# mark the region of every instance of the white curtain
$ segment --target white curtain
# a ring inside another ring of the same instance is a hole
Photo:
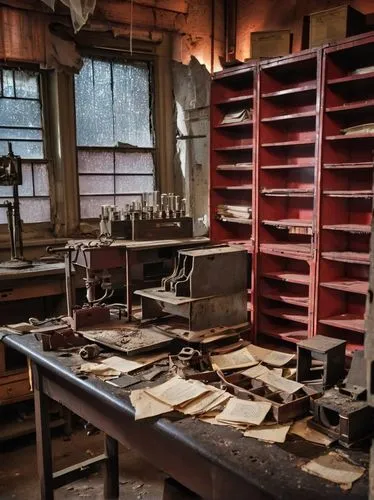
[[[59,0],[70,9],[73,26],[75,32],[79,31],[83,25],[85,25],[88,19],[89,15],[93,13],[96,5],[96,0]],[[56,0],[41,0],[46,4],[52,9],[54,10]]]

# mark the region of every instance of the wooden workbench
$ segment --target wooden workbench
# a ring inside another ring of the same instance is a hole
[[[344,499],[348,496],[340,487],[302,471],[300,466],[311,458],[321,455],[324,450],[295,436],[282,445],[274,445],[243,437],[241,432],[225,427],[211,425],[192,418],[177,420],[162,418],[139,421],[134,421],[134,410],[125,391],[103,382],[96,378],[78,377],[73,370],[82,364],[79,356],[64,357],[58,352],[42,352],[40,343],[33,336],[6,335],[3,340],[9,346],[29,357],[33,363],[34,392],[37,422],[37,453],[41,496],[42,500],[53,499],[53,489],[76,479],[80,468],[69,468],[52,476],[51,444],[46,407],[47,397],[57,400],[105,433],[105,455],[98,458],[105,464],[105,498],[118,498],[118,441],[142,455],[149,462],[204,499],[221,500],[233,500],[278,498],[287,500],[300,499]],[[349,499],[368,498],[368,479],[366,474],[354,484],[349,494]],[[368,454],[344,450],[354,461],[367,466]]]

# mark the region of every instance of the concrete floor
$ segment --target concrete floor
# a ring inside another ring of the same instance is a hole
[[[39,500],[37,469],[34,438],[30,436],[0,445],[0,500]],[[147,499],[158,500],[162,498],[164,476],[150,465],[130,450],[120,446],[120,497],[129,500]],[[102,434],[87,436],[85,431],[80,430],[75,432],[68,440],[58,432],[54,432],[53,447],[54,470],[60,469],[102,453]],[[103,499],[103,485],[101,473],[94,473],[86,479],[77,481],[55,491],[55,500],[89,498],[93,500]]]

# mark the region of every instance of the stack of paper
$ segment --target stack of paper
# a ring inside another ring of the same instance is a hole
[[[243,122],[252,118],[252,110],[246,109],[241,109],[241,110],[233,112],[227,113],[223,118],[221,122],[221,124],[230,124],[239,123]]]
[[[230,394],[222,390],[215,388],[211,386],[207,386],[210,391],[193,400],[178,406],[175,409],[184,414],[189,415],[198,415],[207,414],[227,401],[231,396]]]
[[[252,208],[248,206],[236,205],[228,205],[222,204],[217,206],[216,214],[219,216],[244,219],[251,219],[252,215]]]
[[[233,397],[228,402],[225,408],[216,418],[219,421],[227,424],[254,425],[260,425],[265,418],[271,407],[271,403],[263,402],[258,402],[238,399]]]
[[[259,363],[249,351],[248,346],[243,348],[226,354],[211,356],[210,359],[214,370],[219,370],[238,369],[253,366]]]
[[[255,427],[250,428],[244,432],[244,436],[259,439],[259,440],[274,443],[284,443],[286,439],[287,433],[289,432],[291,425],[287,424],[282,425],[280,424],[276,424],[274,425],[267,425]]]
[[[303,388],[303,384],[291,380],[278,375],[272,371],[268,371],[258,376],[257,378],[269,386],[277,390],[288,393],[288,394],[292,394]]]

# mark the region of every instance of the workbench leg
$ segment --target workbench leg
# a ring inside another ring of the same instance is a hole
[[[126,299],[127,315],[127,319],[129,323],[131,321],[132,311],[132,284],[131,269],[132,265],[131,260],[131,251],[128,249],[126,249],[126,270],[125,268],[126,274]]]
[[[118,450],[118,442],[111,437],[105,434],[104,440],[104,452],[107,458],[104,465],[105,469],[104,474],[104,498],[107,500],[115,499],[119,498],[119,473]]]
[[[52,458],[51,442],[49,416],[48,398],[43,391],[43,379],[37,366],[34,363],[32,367],[33,375],[34,396],[35,410],[36,442],[38,474],[39,476],[40,496],[41,500],[53,500],[53,481]]]
[[[202,498],[197,495],[179,483],[175,480],[171,478],[164,479],[164,488],[162,500],[197,500]]]

